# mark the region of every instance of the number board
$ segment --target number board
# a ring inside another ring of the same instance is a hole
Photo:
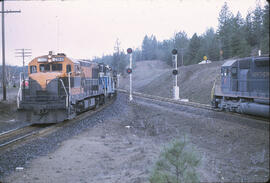
[[[57,62],[64,61],[64,57],[53,57],[52,60],[53,61]]]
[[[47,62],[49,60],[45,57],[40,57],[42,58],[38,58],[37,61],[40,62]]]

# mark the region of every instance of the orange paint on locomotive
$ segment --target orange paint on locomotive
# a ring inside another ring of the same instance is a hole
[[[74,71],[74,67],[74,63],[69,59],[66,57],[60,56],[56,56],[53,58],[64,58],[64,61],[59,61],[47,62],[49,61],[43,62],[38,62],[38,59],[47,59],[47,56],[42,56],[34,59],[29,63],[28,68],[28,72],[29,78],[33,79],[34,80],[40,85],[43,90],[45,90],[47,85],[51,80],[61,77],[68,77],[67,69],[67,65],[70,65],[71,69],[71,71]],[[61,71],[52,71],[52,65],[55,64],[61,64],[62,66],[62,67]],[[41,65],[49,65],[50,69],[49,71],[41,71]],[[34,73],[31,72],[31,66],[34,67],[36,67],[36,72]],[[70,75],[73,76],[76,74],[74,72]]]

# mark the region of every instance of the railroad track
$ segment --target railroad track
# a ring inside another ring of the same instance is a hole
[[[8,146],[17,142],[22,141],[30,137],[38,134],[42,129],[46,128],[46,126],[50,126],[51,124],[49,125],[31,125],[19,128],[14,129],[4,132],[0,134],[0,149],[4,148]]]
[[[227,113],[231,115],[236,116],[255,119],[255,120],[259,120],[258,123],[269,124],[269,119],[261,117],[244,114],[237,113],[231,112],[223,111],[219,109],[214,108],[210,105],[197,103],[195,102],[189,102],[178,100],[157,96],[146,94],[138,92],[132,92],[133,95],[139,97],[150,99],[156,101],[160,101],[167,102],[175,104],[183,105],[197,108],[201,108],[204,109],[218,112],[222,112]],[[121,89],[117,89],[117,91],[123,93],[127,94],[130,93],[126,90]],[[259,122],[260,121],[262,122]]]
[[[113,103],[114,102],[116,97],[115,97],[107,103],[94,110],[87,111],[81,114],[70,120],[67,120],[60,123],[44,124],[36,124],[10,130],[0,133],[0,152],[6,149],[22,143],[32,139],[50,134],[66,126],[66,125],[70,125],[75,123],[78,121],[83,120],[98,112],[102,110]]]
[[[135,92],[131,93],[135,96],[143,97],[146,98],[154,100],[167,102],[177,104],[189,106],[193,107],[206,109],[209,110],[216,110],[212,108],[211,105],[197,103],[195,102],[189,102],[178,100],[176,100],[168,98],[157,96],[145,94],[137,92]],[[119,92],[124,93],[128,93],[128,91],[126,90],[121,89],[117,89]]]

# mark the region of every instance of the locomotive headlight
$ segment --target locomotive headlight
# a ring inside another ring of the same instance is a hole
[[[52,55],[48,55],[48,59],[51,59],[52,57]]]

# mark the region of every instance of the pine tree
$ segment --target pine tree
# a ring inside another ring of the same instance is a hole
[[[142,47],[142,58],[145,60],[149,60],[150,59],[149,56],[149,39],[147,35],[146,34],[143,40]]]
[[[252,13],[250,12],[248,12],[245,20],[244,30],[245,38],[250,46],[253,47],[256,43],[255,37],[254,36],[254,32],[252,26]]]
[[[199,52],[198,58],[203,59],[203,56],[207,56],[208,59],[211,60],[215,61],[219,59],[219,49],[218,40],[213,28],[208,28],[205,33],[202,35],[200,47]]]
[[[263,23],[263,11],[261,7],[260,3],[257,3],[255,10],[253,12],[252,21],[252,25],[253,35],[255,39],[254,38],[256,48],[259,49],[261,49],[262,35],[263,25],[262,27]]]
[[[218,34],[221,45],[221,48],[223,52],[223,55],[224,59],[230,58],[232,55],[231,43],[232,37],[231,39],[232,31],[232,18],[233,16],[226,2],[225,2],[219,14],[219,18],[218,19],[219,21]]]
[[[176,141],[175,141],[162,152],[160,156],[158,161],[156,163],[154,170],[151,175],[149,179],[150,183],[192,183],[199,182],[199,179],[196,171],[196,167],[198,166],[200,161],[195,153],[193,149],[188,149],[188,144],[186,140],[182,141],[178,140]]]
[[[200,60],[198,52],[200,48],[200,39],[197,35],[196,33],[195,33],[190,40],[190,42],[188,48],[188,65],[190,64],[194,64],[199,62]]]
[[[232,32],[232,39],[231,43],[232,53],[232,57],[242,57],[249,56],[250,51],[250,47],[247,42],[245,38],[245,34],[244,33],[245,29],[244,25],[244,21],[239,11],[236,16],[237,17],[233,17],[232,22],[233,31]]]
[[[187,50],[189,42],[189,40],[185,31],[181,31],[179,32],[174,34],[174,49],[175,47],[178,51],[178,55],[177,59],[178,65],[179,66],[183,63],[184,63],[183,61],[187,59]]]
[[[269,4],[267,3],[264,8],[263,13],[263,19],[262,36],[262,47],[261,47],[263,55],[264,54],[269,54]]]

